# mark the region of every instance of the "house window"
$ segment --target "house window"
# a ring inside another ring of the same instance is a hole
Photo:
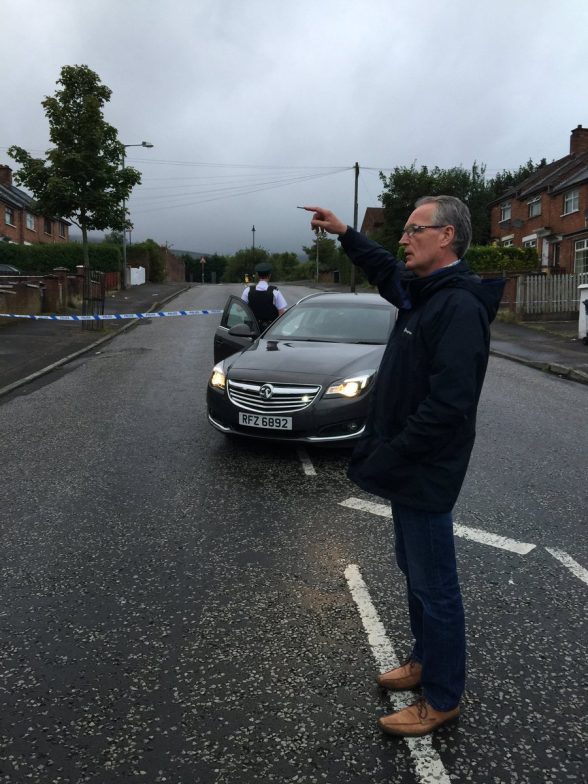
[[[66,234],[66,228],[64,223],[60,221],[59,226],[59,235],[61,238],[65,238]]]
[[[52,234],[52,221],[49,219],[44,218],[44,233],[50,235]]]
[[[588,239],[584,239],[582,240],[576,241],[575,246],[575,259],[574,257],[575,265],[574,270],[576,274],[584,273],[588,273]]]
[[[500,210],[501,208],[500,222],[510,220],[511,216],[512,207],[511,206],[511,202],[506,202],[501,205]]]
[[[26,228],[30,230],[35,230],[35,216],[28,212],[26,214]]]
[[[541,198],[542,197],[538,196],[528,202],[527,201],[528,209],[528,217],[530,218],[535,217],[541,215]]]
[[[501,238],[501,246],[504,247],[509,247],[513,246],[514,234],[508,234],[510,235],[506,235]]]
[[[537,241],[536,238],[534,239],[527,240],[523,242],[523,247],[526,248],[532,248],[536,249],[537,245]]]
[[[564,195],[563,210],[563,214],[565,215],[579,210],[579,190],[577,189],[568,192]]]
[[[5,221],[6,225],[15,226],[15,213],[13,208],[6,206],[5,209]]]

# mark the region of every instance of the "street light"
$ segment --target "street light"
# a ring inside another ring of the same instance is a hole
[[[122,274],[122,289],[126,289],[127,264],[126,259],[127,231],[126,226],[123,229],[123,251]],[[154,146],[151,142],[143,141],[141,143],[133,144],[122,144],[122,169],[125,170],[125,152],[127,147],[138,147],[151,148]],[[123,214],[126,224],[126,200],[123,198]]]
[[[255,232],[256,230],[254,224],[252,227],[252,239],[253,237],[252,246],[252,256],[253,266],[255,263]]]

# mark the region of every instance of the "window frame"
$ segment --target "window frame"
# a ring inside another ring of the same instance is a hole
[[[588,273],[588,237],[583,239],[575,241],[574,250],[574,274]],[[582,260],[584,267],[583,271],[578,269],[578,256],[579,252],[583,253],[583,258]],[[583,247],[579,248],[582,243]]]
[[[528,201],[527,202],[528,214],[528,218],[532,218],[539,217],[542,213],[541,195],[539,195]],[[538,210],[536,213],[534,208],[538,206]]]
[[[503,222],[512,219],[512,201],[501,203],[500,208],[500,222]],[[508,209],[508,215],[505,214]]]
[[[563,206],[562,217],[566,215],[574,213],[579,211],[580,207],[579,208],[580,193],[579,189],[573,189],[563,194]],[[573,200],[572,204],[572,209],[566,209],[566,204],[570,196]],[[573,205],[575,202],[575,208]]]
[[[35,216],[31,213],[27,211],[25,221],[26,228],[31,231],[36,231],[36,220]]]
[[[8,205],[4,205],[4,217],[5,225],[13,227],[16,227],[16,223],[15,221],[16,217],[16,213],[14,208]]]
[[[53,236],[53,223],[52,219],[44,218],[44,234],[49,236]],[[48,228],[49,226],[49,231],[47,230]]]

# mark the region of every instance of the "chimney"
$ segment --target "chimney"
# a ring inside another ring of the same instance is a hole
[[[588,128],[583,128],[581,124],[571,131],[570,144],[570,154],[575,155],[588,152]]]
[[[12,186],[12,170],[9,166],[5,165],[0,165],[0,184],[10,187]]]

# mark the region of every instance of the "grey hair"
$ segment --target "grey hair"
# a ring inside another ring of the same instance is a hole
[[[438,196],[426,196],[417,200],[415,207],[425,204],[432,203],[436,205],[436,210],[432,219],[436,224],[449,225],[453,226],[455,230],[455,237],[451,246],[459,259],[463,258],[471,242],[472,235],[471,218],[469,209],[465,203],[456,197],[445,195]]]

